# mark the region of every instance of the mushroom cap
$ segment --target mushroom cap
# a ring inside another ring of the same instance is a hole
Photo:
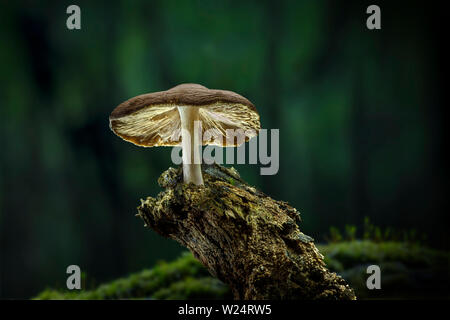
[[[122,103],[113,110],[109,118],[111,131],[123,139],[139,146],[147,147],[160,146],[176,146],[181,145],[181,122],[178,107],[190,107],[199,109],[199,119],[202,123],[202,145],[236,146],[257,135],[260,129],[259,115],[255,107],[249,100],[238,94],[230,91],[209,89],[199,84],[182,84],[165,91],[157,92],[140,95],[132,98]],[[231,136],[227,137],[227,129],[243,129],[234,133],[237,139]],[[203,133],[208,130],[212,134],[212,138],[204,137]]]

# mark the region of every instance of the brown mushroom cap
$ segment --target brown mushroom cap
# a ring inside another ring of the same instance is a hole
[[[113,110],[109,118],[112,131],[125,140],[144,147],[161,146],[174,146],[181,145],[181,121],[177,107],[199,107],[199,118],[202,122],[202,131],[212,130],[216,135],[224,138],[221,143],[216,140],[203,140],[203,145],[212,144],[224,146],[227,138],[226,129],[241,129],[248,134],[250,129],[255,133],[246,136],[245,141],[258,134],[260,127],[259,116],[254,106],[250,101],[238,94],[230,91],[209,89],[197,84],[182,84],[166,91],[144,94],[130,99],[122,103]],[[233,145],[239,144],[235,140]]]

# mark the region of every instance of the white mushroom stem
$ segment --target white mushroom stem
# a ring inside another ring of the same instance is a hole
[[[196,185],[203,185],[203,180],[201,170],[201,158],[200,154],[201,138],[201,129],[199,117],[199,107],[178,107],[178,109],[181,121],[182,147],[183,175],[184,183],[188,183],[192,182]]]

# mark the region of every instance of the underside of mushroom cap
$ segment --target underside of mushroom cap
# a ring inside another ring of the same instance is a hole
[[[144,147],[163,146],[177,146],[181,144],[181,122],[178,107],[187,107],[198,108],[203,134],[208,130],[209,135],[204,135],[202,145],[236,146],[258,134],[260,127],[259,116],[253,104],[245,98],[234,92],[222,90],[212,90],[197,84],[182,84],[169,90],[141,95],[127,100],[114,109],[110,116],[110,127],[113,132],[125,140]],[[236,130],[230,135],[229,129]]]

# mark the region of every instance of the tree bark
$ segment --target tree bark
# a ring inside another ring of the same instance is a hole
[[[235,299],[321,299],[344,300],[355,299],[354,292],[341,277],[327,270],[323,261],[323,257],[316,248],[312,238],[300,232],[298,225],[300,218],[299,212],[285,202],[274,200],[243,181],[235,169],[214,165],[202,165],[204,186],[187,185],[183,183],[182,169],[170,168],[162,174],[158,181],[165,190],[155,198],[149,197],[145,200],[141,200],[137,216],[141,217],[147,226],[163,236],[171,238],[186,246],[211,274],[230,286]]]

